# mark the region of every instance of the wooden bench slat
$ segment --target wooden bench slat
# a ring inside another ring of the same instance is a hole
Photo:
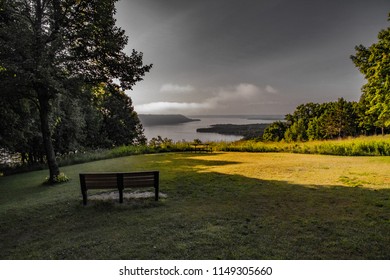
[[[92,178],[87,177],[85,178],[86,182],[104,181],[105,182],[115,182],[117,181],[117,177],[113,178],[103,178],[105,177],[101,178],[96,177]]]
[[[125,174],[124,173],[123,178],[133,179],[137,179],[137,178],[141,179],[145,179],[149,178],[154,179],[154,174],[150,174],[149,176],[149,174],[143,175],[131,176],[127,174]]]
[[[111,181],[100,181],[96,180],[94,181],[86,181],[86,184],[89,186],[97,184],[97,185],[101,185],[105,184],[110,185],[117,185],[117,184],[116,180],[115,182]]]
[[[85,174],[85,178],[88,179],[116,179],[117,177],[117,175],[115,174]]]
[[[125,182],[136,181],[141,182],[146,181],[144,182],[153,181],[156,179],[153,177],[146,177],[144,178],[137,177],[133,178],[123,178],[124,183]]]
[[[104,183],[109,183],[107,184],[114,183],[116,184],[117,182],[117,178],[114,179],[116,180],[112,180],[102,179],[103,180],[95,179],[87,179],[84,181],[88,184],[93,184],[97,182]]]
[[[140,182],[148,182],[153,181],[156,179],[153,177],[148,177],[142,178],[138,177],[134,178],[125,178],[127,177],[123,178],[124,182],[129,182],[133,181]]]

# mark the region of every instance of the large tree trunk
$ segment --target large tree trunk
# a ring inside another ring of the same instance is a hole
[[[51,136],[49,124],[49,100],[48,95],[42,92],[43,91],[38,91],[39,105],[40,117],[41,125],[41,129],[43,140],[50,176],[49,179],[49,183],[55,183],[56,179],[60,172],[56,159]]]

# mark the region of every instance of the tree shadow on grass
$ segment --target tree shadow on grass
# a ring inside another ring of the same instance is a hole
[[[36,206],[1,216],[0,239],[4,241],[0,247],[0,259],[131,259],[390,259],[390,249],[390,211],[390,190],[372,190],[359,187],[298,185],[283,181],[255,179],[240,175],[231,175],[207,171],[207,167],[239,164],[239,161],[204,160],[192,155],[178,155],[173,157],[173,163],[161,162],[154,166],[161,171],[161,190],[167,193],[168,198],[159,202],[144,200],[140,206],[128,205],[119,206],[114,202],[99,204],[88,208],[82,207],[80,197],[47,206]]]

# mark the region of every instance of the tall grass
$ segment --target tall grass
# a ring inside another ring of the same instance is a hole
[[[266,142],[246,141],[242,141],[231,143],[222,143],[214,144],[214,149],[218,151],[254,152],[284,152],[308,154],[321,154],[328,155],[351,156],[390,156],[390,136],[372,136],[370,137],[363,137],[338,140],[319,141],[299,142],[288,143],[284,142]]]
[[[99,149],[80,152],[59,156],[57,158],[58,165],[61,167],[77,164],[85,163],[94,161],[103,160],[134,155],[158,153],[175,152],[181,152],[190,151],[191,147],[191,144],[186,142],[179,142],[177,143],[171,143],[158,146],[136,145],[138,146],[121,146],[110,149]],[[26,172],[47,169],[47,163],[38,163],[33,165],[23,164],[14,164],[11,166],[5,165],[0,167],[0,176]]]

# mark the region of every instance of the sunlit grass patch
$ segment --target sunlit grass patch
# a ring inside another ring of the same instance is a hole
[[[312,155],[281,153],[266,153],[262,154],[242,153],[229,153],[225,154],[217,154],[213,157],[203,156],[194,157],[197,159],[201,159],[205,161],[223,159],[227,164],[207,168],[203,167],[203,172],[217,172],[228,175],[241,174],[247,177],[265,180],[277,180],[286,181],[290,183],[307,185],[334,186],[338,185],[351,186],[351,183],[339,179],[342,178],[353,178],[355,182],[359,181],[359,186],[370,188],[390,188],[390,164],[385,164],[389,161],[379,158],[355,157],[341,157],[317,155]]]

